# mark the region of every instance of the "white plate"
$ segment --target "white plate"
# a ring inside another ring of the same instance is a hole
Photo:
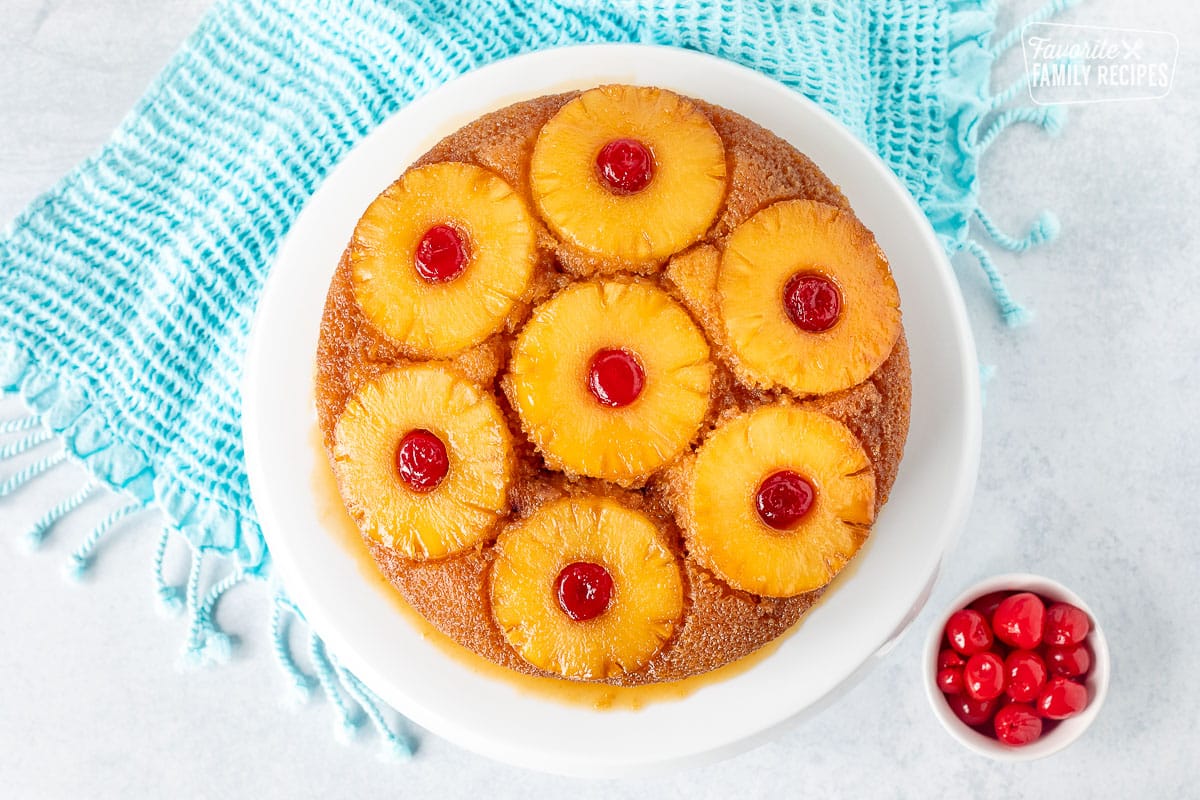
[[[889,649],[922,607],[944,554],[965,519],[976,477],[980,438],[980,405],[975,352],[959,290],[942,250],[917,206],[884,164],[828,114],[792,90],[748,69],[692,51],[633,45],[594,45],[539,52],[490,65],[443,86],[397,112],[344,158],[298,217],[267,282],[253,329],[245,376],[243,418],[246,456],[254,500],[279,576],[314,628],[343,661],[386,701],[427,729],[477,753],[527,768],[578,775],[625,775],[713,759],[745,749],[817,705]],[[439,138],[480,114],[521,99],[608,82],[654,84],[723,105],[767,127],[811,157],[841,188],[888,255],[899,287],[911,353],[913,401],[910,433],[898,480],[868,544],[849,573],[776,651],[749,669],[678,700],[651,704],[639,710],[596,711],[522,693],[507,682],[479,674],[430,643],[367,581],[340,539],[322,527],[317,499],[310,488],[317,455],[312,443],[314,356],[327,286],[358,217],[372,199]]]

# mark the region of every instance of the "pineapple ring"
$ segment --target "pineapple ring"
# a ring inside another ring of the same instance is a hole
[[[422,560],[449,556],[486,540],[509,509],[507,494],[513,471],[513,451],[510,433],[494,397],[442,366],[427,364],[397,368],[364,385],[350,398],[336,425],[333,466],[343,501],[363,533],[407,558]],[[423,493],[412,491],[401,482],[397,469],[396,449],[403,436],[415,429],[429,430],[445,444],[450,463],[448,472],[434,490]]]
[[[537,308],[515,344],[506,387],[527,432],[551,467],[632,486],[684,451],[695,436],[708,409],[713,368],[706,340],[686,312],[665,292],[648,284],[611,281],[574,283]],[[595,353],[605,349],[622,349],[635,353],[644,373],[644,388],[631,404],[616,409],[599,404],[588,390],[589,365]]]
[[[801,199],[772,204],[737,227],[728,239],[718,272],[718,299],[726,337],[735,357],[734,366],[744,379],[769,389],[781,386],[797,394],[825,394],[855,386],[873,374],[892,352],[901,331],[898,291],[885,258],[871,234],[852,214],[827,204]],[[801,330],[788,317],[782,302],[786,284],[794,274],[808,272],[820,274],[836,283],[843,301],[840,318],[830,329],[814,333]]]
[[[506,640],[524,660],[545,671],[580,680],[608,678],[640,669],[658,652],[673,633],[683,611],[682,575],[677,560],[661,541],[655,524],[645,515],[604,497],[566,498],[550,503],[501,534],[496,542],[490,589],[494,616]],[[555,590],[556,578],[564,567],[581,561],[599,564],[613,576],[613,593],[605,612],[587,621],[574,621],[561,609]]]
[[[737,417],[718,428],[698,450],[686,499],[685,536],[691,555],[733,587],[768,597],[789,597],[823,587],[842,569],[864,543],[874,516],[875,479],[868,456],[850,430],[830,416],[792,406],[767,406]],[[756,493],[763,480],[780,470],[791,470],[805,477],[817,490],[811,510],[789,531],[776,531],[763,522],[755,505]]]
[[[382,332],[420,357],[445,358],[482,341],[500,328],[513,307],[527,290],[536,261],[536,223],[520,196],[501,177],[481,167],[457,162],[441,162],[409,170],[372,202],[356,226],[349,249],[354,295],[365,314]],[[448,225],[467,238],[469,254],[464,272],[446,283],[431,282],[420,277],[414,264],[418,245],[431,227]]]
[[[657,88],[610,85],[587,91],[562,107],[543,127],[534,146],[530,167],[531,188],[542,217],[560,238],[588,252],[635,262],[658,262],[696,242],[710,227],[724,201],[727,169],[723,142],[707,118],[689,100]],[[596,158],[607,143],[630,138],[649,148],[655,163],[653,177],[646,188],[632,194],[616,194],[603,185],[597,173]]]

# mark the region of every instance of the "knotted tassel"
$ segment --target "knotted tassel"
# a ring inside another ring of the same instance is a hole
[[[184,604],[183,595],[179,587],[167,584],[164,575],[164,561],[172,530],[168,527],[164,527],[157,544],[153,560],[154,582],[160,610],[166,615],[174,616],[180,613]]]
[[[310,633],[309,644],[310,658],[323,691],[330,700],[337,714],[335,732],[338,739],[344,744],[350,743],[363,722],[362,714],[354,712],[345,701],[337,687],[338,683],[334,669],[326,654],[322,640],[314,633]]]
[[[80,580],[91,565],[94,551],[102,539],[123,519],[145,508],[145,504],[139,501],[134,501],[112,512],[95,527],[76,551],[72,554],[66,570],[67,577],[73,580]]]
[[[415,743],[408,737],[401,735],[384,717],[380,709],[380,701],[360,680],[334,659],[333,666],[342,684],[350,696],[360,707],[372,723],[385,745],[384,755],[394,759],[407,760],[415,753]]]
[[[231,657],[236,642],[234,638],[220,629],[213,619],[213,613],[216,605],[226,592],[246,579],[247,575],[243,570],[238,569],[211,587],[204,600],[194,607],[190,633],[188,651],[195,661],[201,664],[226,663]]]
[[[77,493],[67,498],[51,509],[42,517],[34,523],[32,527],[24,536],[24,542],[31,551],[40,547],[48,533],[58,521],[76,509],[92,495],[98,487],[94,478],[89,478]]]
[[[294,659],[290,645],[290,622],[294,615],[291,603],[276,593],[274,600],[271,621],[272,640],[276,657],[280,667],[291,682],[293,690],[290,696],[297,704],[305,702],[310,698],[316,679],[304,673]]]
[[[994,263],[984,247],[973,239],[968,239],[962,246],[977,259],[986,276],[993,295],[1005,323],[1011,327],[1018,327],[1027,323],[1032,320],[1032,313],[1014,300],[1011,296],[1004,281]]]
[[[975,215],[991,239],[1002,248],[1014,252],[1023,252],[1037,245],[1051,241],[1059,234],[1060,226],[1057,218],[1051,211],[1042,211],[1034,221],[1028,234],[1020,238],[1013,237],[1000,230],[994,222],[981,208],[977,207],[975,211]]]

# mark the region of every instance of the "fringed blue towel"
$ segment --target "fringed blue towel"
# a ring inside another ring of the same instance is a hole
[[[239,415],[240,366],[257,297],[278,246],[303,204],[335,162],[386,117],[434,86],[483,64],[527,51],[585,42],[640,42],[674,45],[713,53],[758,70],[807,95],[830,111],[885,160],[915,196],[951,254],[967,250],[980,262],[1005,320],[1019,323],[1026,313],[1009,295],[970,222],[1001,247],[1019,251],[1053,236],[1053,219],[1042,215],[1023,239],[1003,235],[978,206],[977,160],[1007,125],[1025,121],[1055,132],[1063,120],[1057,109],[1020,105],[1023,83],[993,93],[990,74],[997,56],[1018,41],[1019,29],[993,42],[995,8],[983,0],[922,1],[648,0],[446,0],[225,0],[217,4],[116,132],[110,142],[15,219],[0,240],[0,389],[23,395],[29,416],[0,421],[0,463],[25,452],[22,469],[0,473],[0,497],[71,459],[83,463],[90,479],[46,513],[25,536],[33,546],[96,491],[119,492],[126,502],[101,520],[74,554],[69,569],[82,574],[106,533],[137,515],[157,514],[163,532],[155,550],[155,588],[165,607],[188,611],[187,658],[197,662],[226,660],[234,641],[216,626],[213,613],[222,594],[240,581],[267,577],[270,561],[257,525],[244,470]],[[299,693],[322,688],[345,731],[372,721],[394,752],[412,752],[369,691],[310,635],[302,671],[288,627],[300,612],[280,593],[273,606],[272,633],[280,662]],[[192,553],[191,575],[181,587],[163,577],[163,554],[173,539],[188,542]],[[1036,16],[1043,18],[1067,3],[1057,1]]]

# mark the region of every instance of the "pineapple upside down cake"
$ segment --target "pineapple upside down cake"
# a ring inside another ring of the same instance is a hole
[[[317,409],[325,444],[342,498],[379,567],[404,598],[436,627],[477,654],[524,673],[624,685],[682,679],[743,657],[792,627],[862,546],[896,476],[909,424],[910,374],[896,287],[885,256],[839,190],[809,159],[781,139],[733,112],[657,88],[613,85],[526,101],[483,116],[442,140],[372,202],[358,223],[328,291],[317,357]]]

